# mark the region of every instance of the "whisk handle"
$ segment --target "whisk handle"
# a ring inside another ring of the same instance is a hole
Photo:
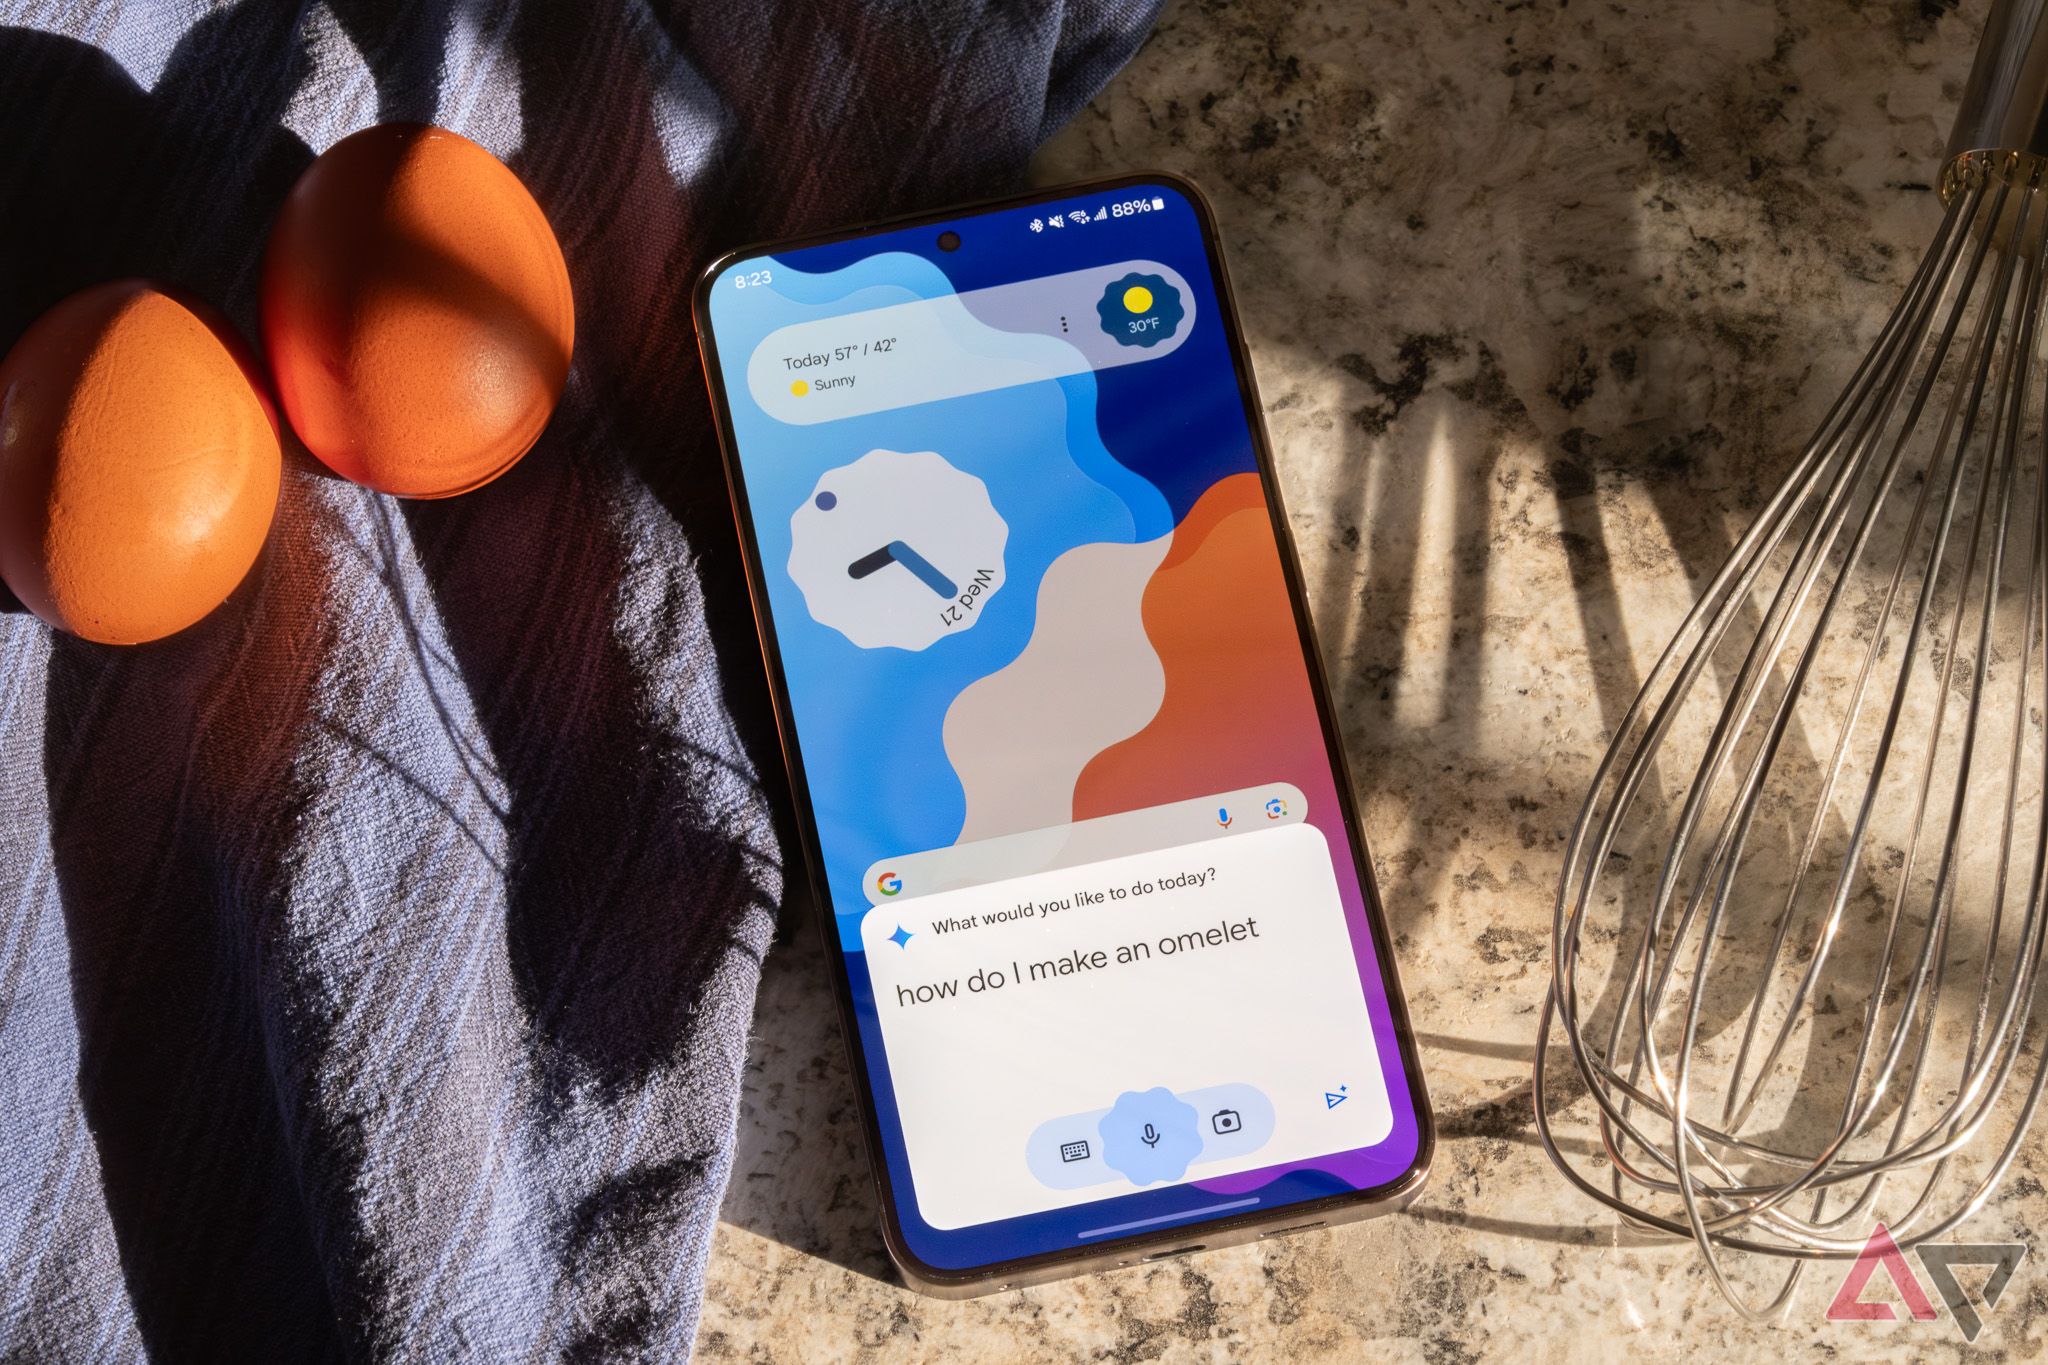
[[[2048,157],[2048,0],[1997,0],[1988,18],[1957,113],[1944,165],[1969,152],[2014,151]]]

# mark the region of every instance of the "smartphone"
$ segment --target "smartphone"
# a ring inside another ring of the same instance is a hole
[[[891,1253],[913,1288],[956,1298],[1348,1220],[1400,1207],[1419,1191],[1433,1149],[1432,1123],[1209,205],[1187,180],[1144,174],[734,251],[705,271],[694,304],[811,886],[821,911]]]

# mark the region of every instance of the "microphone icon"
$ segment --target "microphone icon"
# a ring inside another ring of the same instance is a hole
[[[1140,1136],[1143,1143],[1149,1147],[1155,1147],[1161,1139],[1161,1135],[1152,1123],[1147,1122],[1144,1126]]]

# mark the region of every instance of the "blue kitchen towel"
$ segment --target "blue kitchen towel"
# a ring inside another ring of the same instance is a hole
[[[9,600],[0,611],[0,1361],[677,1359],[689,1350],[731,1143],[755,986],[786,878],[761,769],[778,763],[687,306],[696,271],[717,249],[1000,189],[1137,47],[1156,0],[812,0],[753,4],[604,0],[504,7],[471,0],[180,3],[0,1],[0,348],[66,292],[103,279],[148,275],[212,298],[252,337],[259,252],[276,205],[315,153],[367,123],[414,118],[457,128],[507,160],[530,186],[561,237],[577,291],[577,355],[564,404],[537,449],[497,484],[447,503],[399,503],[325,476],[295,447],[267,554],[226,608],[171,641],[121,651],[56,636]]]

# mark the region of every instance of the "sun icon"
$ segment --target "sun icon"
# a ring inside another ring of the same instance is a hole
[[[1151,310],[1153,299],[1152,292],[1143,285],[1133,285],[1125,290],[1122,301],[1126,310],[1133,314],[1142,314]]]

